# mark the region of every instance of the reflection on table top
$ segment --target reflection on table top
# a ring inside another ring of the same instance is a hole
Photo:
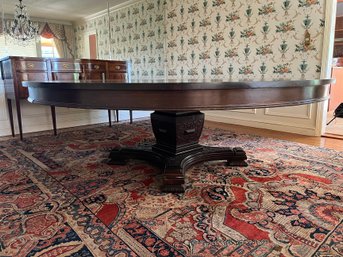
[[[326,78],[321,80],[285,80],[263,81],[233,81],[211,80],[136,80],[127,81],[119,80],[109,80],[105,81],[95,80],[69,81],[44,81],[40,82],[32,81],[27,81],[23,82],[23,87],[57,86],[60,88],[65,88],[65,87],[77,89],[77,88],[90,89],[93,87],[98,90],[104,89],[131,90],[193,90],[198,89],[198,90],[221,89],[233,89],[238,88],[242,89],[265,88],[276,88],[299,87],[307,87],[323,85],[332,83],[334,81]]]

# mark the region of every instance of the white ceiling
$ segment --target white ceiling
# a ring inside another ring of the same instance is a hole
[[[75,21],[82,18],[96,13],[107,9],[107,0],[23,0],[23,4],[27,6],[28,14],[29,12],[30,17],[46,18],[53,20]],[[5,14],[13,15],[15,7],[15,5],[20,2],[17,0],[0,0],[0,9],[2,13],[2,5]],[[109,0],[110,7],[120,4],[128,0]]]

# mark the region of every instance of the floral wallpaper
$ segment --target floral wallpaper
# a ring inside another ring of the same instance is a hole
[[[85,24],[78,25],[75,29],[76,36],[78,57],[82,57],[85,31],[97,30],[98,52],[99,59],[105,59],[128,60],[131,65],[131,74],[133,79],[146,79],[165,78],[165,24],[165,20],[164,16],[165,12],[165,2],[161,0],[145,0],[119,10],[110,14],[110,27],[108,24],[108,16],[106,15],[90,21]],[[111,35],[108,34],[109,26]],[[107,43],[111,40],[111,46]],[[111,50],[111,56],[109,53]]]
[[[109,48],[112,52],[112,59],[130,60],[132,64],[132,70],[131,74],[133,79],[153,79],[157,78],[180,79],[257,80],[290,79],[312,79],[320,77],[322,48],[324,29],[325,0],[279,0],[275,1],[253,0],[143,0],[133,5],[111,13],[111,47],[109,47],[108,24],[107,15],[77,26],[75,30],[77,37],[77,51],[82,54],[83,35],[85,30],[97,30],[98,38],[99,58],[109,58]]]

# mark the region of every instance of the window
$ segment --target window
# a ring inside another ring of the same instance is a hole
[[[58,58],[59,56],[54,42],[53,38],[49,39],[42,37],[41,38],[41,45],[42,57],[53,58]]]

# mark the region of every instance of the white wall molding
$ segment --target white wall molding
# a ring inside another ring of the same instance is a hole
[[[285,116],[279,116],[281,115],[273,116],[269,117],[264,114],[265,110],[263,109],[259,109],[255,115],[252,114],[248,115],[243,115],[240,113],[235,113],[231,111],[206,111],[206,114],[210,116],[222,117],[224,119],[240,119],[244,121],[259,122],[267,124],[275,123],[276,125],[296,127],[307,128],[311,128],[311,131],[315,129],[314,125],[315,121],[312,119],[295,118],[292,116],[289,117]],[[311,118],[313,118],[313,114]]]
[[[100,123],[108,121],[107,111],[103,111],[87,110],[83,113],[77,112],[69,112],[68,114],[64,113],[62,116],[57,110],[56,114],[57,118],[57,128],[61,128],[77,126],[85,125],[95,123]],[[27,116],[23,118],[23,125],[24,133],[36,131],[52,130],[52,122],[50,116],[44,116],[39,119],[33,116]]]
[[[298,118],[308,120],[310,120],[312,116],[312,112],[313,106],[311,105],[302,105],[304,106],[295,107],[275,108],[266,108],[264,112],[265,115],[268,116],[287,117]],[[304,108],[303,112],[299,111],[297,111],[293,108]],[[289,109],[292,108],[292,112],[284,112],[281,110],[287,110]]]
[[[308,124],[280,122],[274,120],[268,121],[260,117],[249,118],[241,117],[237,117],[231,116],[232,112],[223,113],[221,112],[215,112],[209,111],[211,112],[205,112],[206,114],[205,116],[206,120],[225,123],[250,127],[254,127],[259,128],[279,131],[298,134],[310,136],[315,136],[315,126]]]
[[[107,123],[108,121],[108,110],[100,110],[78,109],[57,107],[56,109],[57,129],[63,128],[80,126],[92,124]],[[25,101],[21,101],[23,132],[25,133],[52,130],[52,120],[49,106],[42,106],[29,103]],[[0,110],[0,136],[6,136],[11,134],[9,118],[5,106]],[[133,118],[141,118],[149,116],[150,112],[142,111],[133,111]],[[129,111],[123,110],[119,110],[120,121],[129,120]],[[19,132],[16,113],[14,108],[14,122],[16,135]],[[2,107],[2,99],[4,99],[4,95],[1,96],[1,90],[4,88],[0,86],[0,103]],[[114,123],[114,115],[112,115],[112,120]]]
[[[257,113],[257,109],[249,109],[243,110],[244,109],[240,110],[232,110],[232,112],[245,113],[252,114],[256,114]]]

